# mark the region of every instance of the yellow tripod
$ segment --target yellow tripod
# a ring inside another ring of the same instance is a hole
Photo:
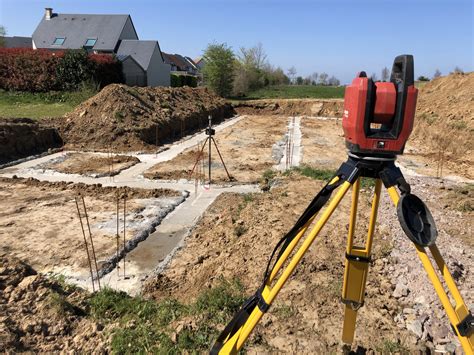
[[[211,354],[224,354],[235,353],[241,349],[251,332],[268,309],[304,255],[339,204],[349,189],[353,190],[346,254],[345,270],[342,295],[342,301],[345,305],[345,311],[342,340],[346,344],[352,343],[355,331],[357,312],[364,302],[365,288],[381,191],[383,183],[396,208],[402,228],[414,244],[418,256],[445,310],[454,331],[458,337],[466,354],[474,354],[474,319],[464,302],[460,293],[435,243],[437,232],[430,212],[420,199],[410,193],[410,189],[401,172],[394,164],[395,158],[363,157],[350,154],[347,162],[343,163],[334,177],[316,196],[290,231],[279,242],[273,252],[266,269],[262,285],[254,295],[248,299],[219,336],[211,350]],[[375,178],[375,187],[366,242],[363,246],[354,245],[354,237],[361,177]],[[425,249],[429,249],[455,305],[453,305]],[[310,231],[306,233],[320,210],[329,200],[332,193],[337,187],[339,189]],[[306,234],[299,248],[295,248]],[[402,192],[400,197],[397,187]]]

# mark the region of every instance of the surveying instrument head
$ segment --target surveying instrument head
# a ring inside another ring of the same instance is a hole
[[[403,154],[405,144],[412,131],[418,91],[414,85],[414,63],[412,55],[400,55],[395,58],[393,65],[389,82],[376,82],[367,76],[365,72],[360,72],[350,85],[346,87],[342,123],[347,147],[350,153],[357,156],[382,157],[394,157],[399,154]]]

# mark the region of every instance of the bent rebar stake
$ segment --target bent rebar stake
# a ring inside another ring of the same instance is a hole
[[[101,289],[99,273],[99,272],[96,255],[94,246],[93,241],[90,225],[89,221],[86,207],[85,203],[84,198],[85,197],[81,196],[82,202],[84,209],[85,216],[87,224],[92,251],[93,256],[96,270],[96,275],[99,288],[100,291]]]
[[[91,258],[88,244],[83,222],[78,200],[80,198],[84,199],[83,198],[82,196],[77,196],[76,195],[75,200],[78,216],[80,223],[84,241],[84,244],[87,256],[90,274],[91,278],[92,288],[93,292],[95,292],[95,285]],[[100,291],[100,284],[97,266],[97,262],[96,264],[97,280],[98,281],[99,289]],[[92,237],[90,234],[90,238],[92,242]],[[95,257],[95,251],[94,253],[94,259]]]

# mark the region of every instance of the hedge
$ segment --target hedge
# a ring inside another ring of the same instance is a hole
[[[73,90],[78,88],[83,82],[92,81],[102,87],[113,82],[122,82],[122,75],[121,62],[117,61],[113,56],[104,54],[90,54],[83,50],[50,51],[19,48],[0,48],[0,89],[36,92],[45,92],[53,90]]]
[[[171,74],[171,87],[183,87],[181,86],[197,87],[197,77],[189,75],[183,75]]]

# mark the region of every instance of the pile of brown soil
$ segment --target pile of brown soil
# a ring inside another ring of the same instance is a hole
[[[454,74],[434,79],[419,90],[415,125],[413,133],[408,143],[414,152],[428,157],[437,162],[441,159],[439,154],[444,155],[445,164],[452,169],[456,166],[457,173],[474,179],[474,167],[472,153],[473,146],[472,133],[474,129],[474,72],[464,74]]]
[[[208,124],[208,115],[212,115],[213,122],[217,123],[233,114],[232,107],[221,98],[204,88],[129,87],[125,85],[113,84],[106,87],[96,95],[80,105],[73,111],[60,120],[53,120],[54,124],[58,126],[62,137],[68,146],[83,149],[126,151],[133,150],[145,150],[156,149],[156,143],[161,144],[197,130]]]
[[[107,353],[106,338],[103,334],[103,326],[86,317],[86,305],[85,301],[87,294],[81,290],[69,287],[63,287],[59,284],[40,275],[28,265],[14,258],[0,254],[0,349],[7,353],[25,352],[38,353],[80,352],[93,353]]]
[[[261,115],[266,114],[292,116],[313,116],[336,117],[342,117],[343,104],[343,100],[337,99],[328,100],[312,99],[267,99],[263,100],[250,100],[233,102],[234,109],[240,114]]]
[[[0,182],[3,183],[13,185],[20,184],[37,187],[41,187],[63,191],[66,190],[70,190],[75,193],[90,197],[97,197],[103,200],[115,200],[117,195],[122,196],[125,192],[128,199],[140,198],[157,198],[169,196],[179,196],[179,191],[168,189],[148,189],[125,187],[102,186],[101,184],[90,184],[67,182],[62,181],[58,182],[41,181],[33,178],[20,178],[14,177],[13,179],[0,177]]]
[[[46,127],[31,119],[23,118],[13,118],[15,119],[0,118],[0,164],[2,164],[46,151],[51,148],[57,148],[62,146],[62,140],[58,133],[54,128]]]

